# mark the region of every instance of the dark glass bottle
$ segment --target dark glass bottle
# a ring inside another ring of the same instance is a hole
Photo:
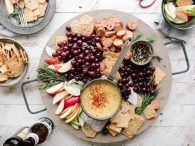
[[[35,146],[35,145],[43,143],[50,134],[52,131],[54,127],[54,125],[51,119],[47,118],[44,117],[44,118],[39,119],[37,123],[36,123],[30,127],[29,132],[26,139],[24,141],[24,146]]]
[[[15,133],[13,137],[11,137],[4,142],[3,146],[23,146],[23,141],[26,137],[29,129],[29,127],[25,127],[21,128],[18,132]]]

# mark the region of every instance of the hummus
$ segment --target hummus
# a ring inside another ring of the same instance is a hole
[[[81,94],[81,104],[84,111],[87,115],[95,119],[99,119],[102,120],[107,119],[113,116],[119,109],[121,105],[121,96],[120,91],[117,86],[113,85],[110,81],[104,80],[97,80],[88,84],[83,90]]]

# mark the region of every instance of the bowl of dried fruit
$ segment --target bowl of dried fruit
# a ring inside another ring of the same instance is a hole
[[[151,61],[153,57],[153,48],[151,44],[146,41],[143,41],[142,40],[134,42],[131,46],[131,50],[132,54],[131,61],[132,63],[138,66],[143,66],[148,65]]]
[[[25,75],[27,71],[28,67],[28,57],[25,50],[24,49],[19,43],[12,39],[8,38],[0,38],[0,87],[12,87],[19,83]]]

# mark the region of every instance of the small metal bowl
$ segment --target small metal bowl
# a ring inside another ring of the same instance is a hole
[[[6,91],[8,91],[12,89],[18,85],[24,77],[28,69],[28,62],[25,66],[23,73],[19,76],[13,79],[11,79],[5,82],[0,82],[0,88]],[[11,43],[15,44],[18,49],[21,49],[25,51],[26,53],[25,49],[22,47],[23,46],[16,41],[10,38],[0,38],[0,42],[7,43]],[[26,52],[27,57],[28,61],[29,59],[29,58]]]
[[[153,57],[153,48],[151,44],[145,41],[139,40],[141,41],[137,41],[133,43],[132,44],[130,50],[132,52],[132,56],[130,60],[134,65],[140,66],[144,66],[150,63]],[[133,52],[136,46],[136,45],[140,45],[147,46],[149,51],[150,51],[151,55],[152,56],[148,57],[148,59],[142,62],[140,62],[136,61],[134,57],[133,56]]]
[[[167,0],[163,0],[161,6],[161,8],[162,14],[165,20],[168,24],[174,28],[178,29],[179,30],[188,30],[193,28],[194,26],[195,28],[195,17],[190,18],[190,20],[188,22],[180,24],[175,24],[177,23],[172,22],[166,17],[165,12],[164,5],[166,1]],[[193,0],[194,5],[195,4],[195,0]]]

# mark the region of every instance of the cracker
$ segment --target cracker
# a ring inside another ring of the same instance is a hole
[[[81,25],[79,20],[73,20],[73,21],[70,25],[73,32],[78,33],[82,32],[81,31]]]
[[[25,6],[27,8],[32,11],[33,10],[37,9],[38,7],[38,0],[24,0]]]
[[[155,81],[158,85],[166,76],[166,75],[161,69],[157,67],[154,74],[155,76]]]
[[[89,35],[93,33],[94,27],[92,23],[84,22],[80,22],[81,24],[81,32],[79,32],[83,35]]]
[[[46,2],[46,0],[37,0],[39,1],[37,2],[42,4]]]
[[[193,0],[177,0],[176,2],[177,6],[181,7],[184,6],[188,6],[193,4]]]
[[[40,13],[39,17],[43,17],[45,15],[45,11],[47,7],[47,3],[43,3],[45,4],[40,4],[39,3],[38,8],[40,12]]]
[[[86,123],[84,123],[84,127],[83,125],[82,130],[86,137],[93,138],[96,136],[97,132],[93,129]]]
[[[150,105],[148,105],[144,110],[143,112],[145,117],[147,118],[145,119],[149,119],[147,120],[154,118],[158,117],[157,116],[157,113],[154,108]]]
[[[152,108],[156,110],[160,108],[160,101],[156,99],[152,101],[150,105],[152,106]]]
[[[116,127],[116,124],[112,123],[108,126],[109,129],[115,132],[120,133],[122,129],[123,128]]]
[[[37,9],[33,10],[33,15],[34,17],[38,17],[41,13],[38,7]]]
[[[116,136],[118,133],[112,130],[107,126],[107,128],[109,132],[112,136]]]
[[[6,73],[8,70],[7,64],[6,66],[5,64],[1,66],[0,69],[1,74],[2,73]]]
[[[123,132],[122,130],[122,134],[123,134],[129,138],[131,138],[138,133],[138,131],[141,127],[143,124],[145,120],[145,118],[136,114],[135,113],[134,119],[130,120],[129,124],[127,128],[124,128]]]
[[[0,73],[0,82],[3,82],[8,80],[8,76],[4,75],[6,74]]]
[[[141,107],[143,99],[140,95],[137,95],[137,103],[136,107]]]
[[[34,19],[33,11],[28,9],[24,9],[24,14],[27,22],[31,22],[35,20]]]
[[[18,58],[20,57],[20,54],[18,50],[15,45],[16,44],[12,44],[12,48],[14,53],[15,53]]]
[[[8,67],[13,77],[17,77],[21,75],[23,73],[24,69],[24,64],[19,62],[12,62],[12,64],[9,64]]]
[[[67,41],[67,37],[65,36],[56,36],[56,46],[58,42]]]
[[[83,15],[85,16],[80,17],[80,22],[82,23],[86,23],[86,22],[90,24],[91,23],[92,25],[94,18],[88,15]]]

